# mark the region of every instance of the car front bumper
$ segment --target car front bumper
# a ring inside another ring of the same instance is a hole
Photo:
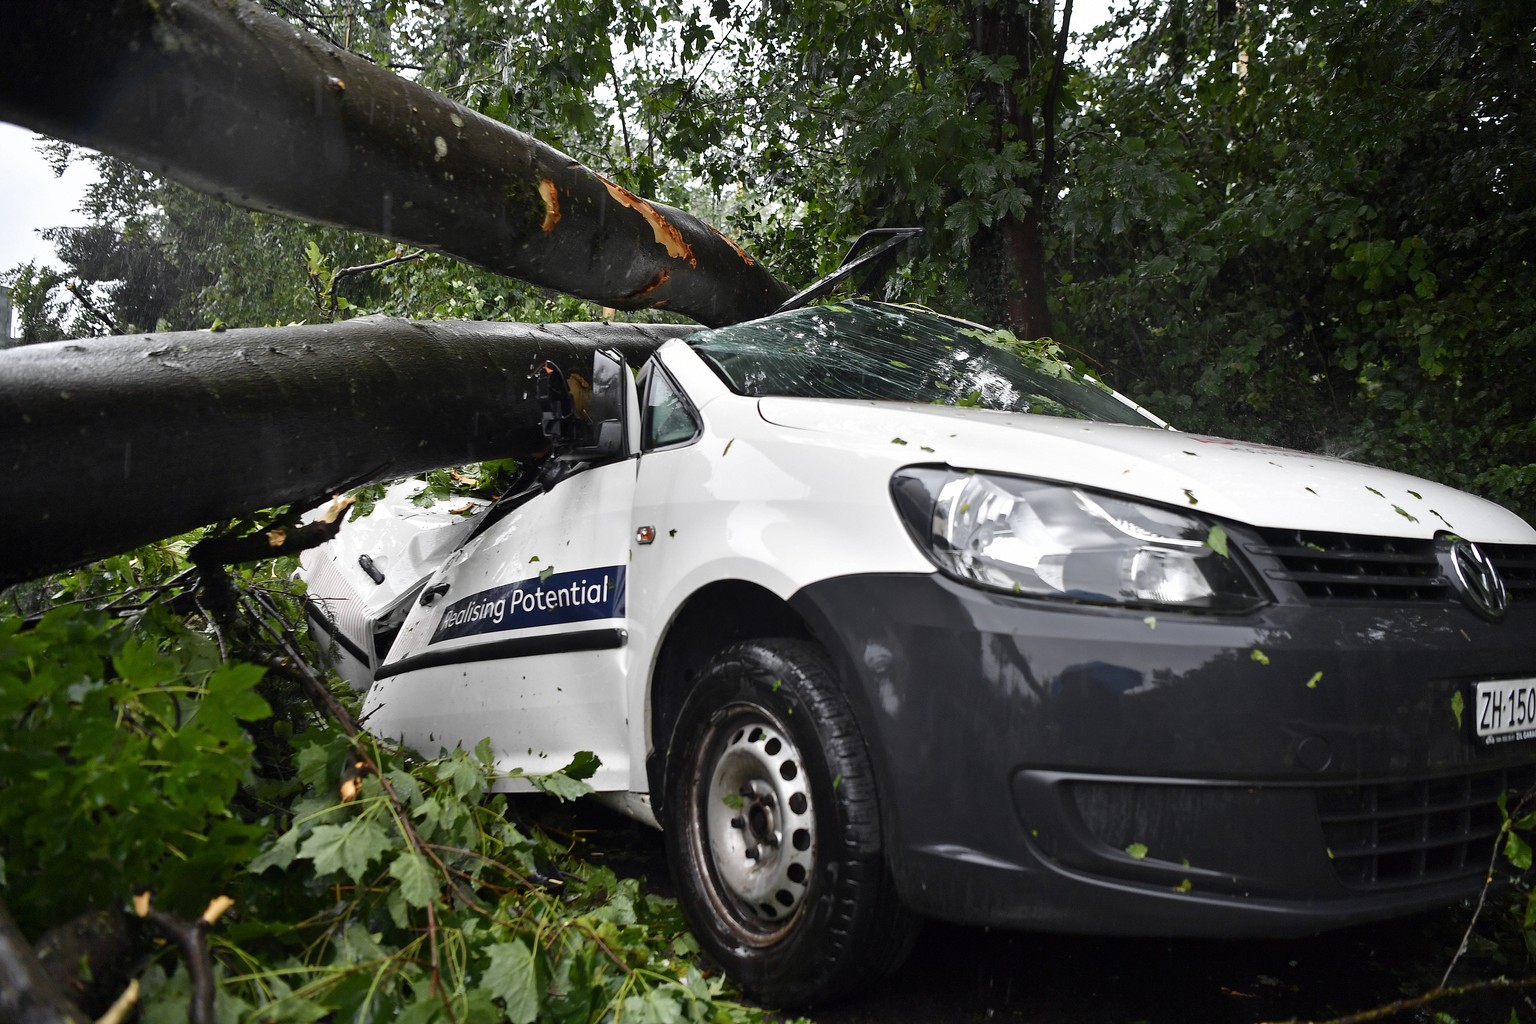
[[[1503,623],[1490,624],[1453,605],[1345,601],[1279,604],[1239,617],[1063,604],[982,591],[934,574],[839,577],[809,586],[791,601],[835,659],[865,733],[880,783],[887,850],[904,901],[923,914],[956,921],[1095,933],[1208,936],[1301,935],[1448,903],[1477,890],[1489,867],[1502,818],[1499,796],[1536,785],[1536,741],[1483,747],[1472,735],[1472,685],[1479,680],[1536,676],[1536,602],[1516,603]]]

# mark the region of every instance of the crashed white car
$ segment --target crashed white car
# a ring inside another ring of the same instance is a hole
[[[470,519],[404,502],[405,484],[305,561],[313,626],[345,677],[366,690],[367,727],[427,753],[489,737],[499,768],[547,771],[590,749],[602,760],[591,784],[619,809],[662,827],[680,901],[705,951],[750,991],[783,1004],[825,1000],[874,980],[901,960],[921,916],[997,926],[1168,936],[1271,936],[1309,933],[1454,901],[1481,884],[1500,822],[1499,797],[1536,779],[1536,531],[1502,507],[1431,482],[1321,456],[1176,431],[1116,393],[1003,336],[925,310],[860,302],[812,307],[681,338],[675,326],[634,377],[614,353],[597,352],[590,388],[572,390],[551,366],[544,381],[553,453]]]

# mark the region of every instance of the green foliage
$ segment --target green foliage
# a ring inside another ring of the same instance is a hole
[[[214,643],[155,612],[132,629],[122,621],[68,606],[47,613],[35,627],[23,630],[19,617],[0,620],[0,835],[4,835],[5,897],[23,926],[57,922],[80,912],[104,894],[126,895],[133,885],[150,885],[169,908],[196,913],[208,899],[208,887],[229,874],[227,863],[249,857],[263,830],[234,814],[235,794],[250,777],[253,746],[242,724],[267,718],[271,709],[254,690],[263,670],[250,665],[222,664]]]
[[[63,282],[62,276],[51,268],[38,266],[34,261],[0,272],[0,284],[10,291],[17,334],[16,345],[59,340],[67,336],[63,327],[64,303],[57,298],[56,291]],[[0,348],[11,342],[7,339],[0,339]]]
[[[260,613],[214,629],[177,581],[191,536],[128,554],[0,598],[13,612],[0,619],[0,896],[31,936],[89,909],[121,906],[136,886],[151,886],[157,907],[193,919],[216,894],[236,900],[212,933],[217,1019],[310,1022],[319,1020],[758,1022],[764,1011],[733,1002],[722,978],[704,976],[675,902],[648,894],[640,881],[582,863],[573,844],[513,823],[488,741],[426,761],[366,736],[350,740],[257,666],[224,657],[223,646],[266,659],[266,636],[293,630],[298,607],[276,587],[292,566],[266,566],[237,574],[246,607]],[[189,978],[169,947],[142,973],[143,1020],[169,1024],[187,1019]],[[583,752],[561,771],[518,779],[520,785],[568,801],[585,795],[599,759]],[[13,611],[59,603],[28,622]],[[84,601],[109,602],[116,614],[86,610]]]
[[[1132,6],[1113,31],[1124,43],[1084,94],[1075,179],[1058,209],[1056,299],[1070,340],[1089,350],[1137,397],[1184,427],[1351,455],[1487,493],[1529,516],[1536,512],[1536,408],[1524,369],[1531,364],[1536,288],[1533,178],[1508,172],[1536,160],[1531,106],[1521,102],[1536,11],[1527,6],[1451,0],[1427,6],[1405,4],[1241,6],[1224,16],[1222,5]]]

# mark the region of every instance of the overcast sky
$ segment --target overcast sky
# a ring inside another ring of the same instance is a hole
[[[59,225],[83,223],[83,218],[73,212],[91,178],[88,167],[74,163],[61,179],[56,176],[35,149],[33,132],[0,122],[0,272],[31,260],[59,265],[53,257],[53,247],[39,236],[39,230]],[[1080,0],[1074,3],[1073,24],[1077,32],[1093,27],[1106,18],[1110,0]]]

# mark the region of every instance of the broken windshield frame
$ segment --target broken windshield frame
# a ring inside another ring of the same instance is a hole
[[[1076,373],[1064,362],[966,322],[917,309],[865,302],[851,302],[805,308],[693,335],[686,340],[735,393],[753,397],[802,397],[914,402],[1058,416],[1113,423],[1159,426],[1105,387]]]

